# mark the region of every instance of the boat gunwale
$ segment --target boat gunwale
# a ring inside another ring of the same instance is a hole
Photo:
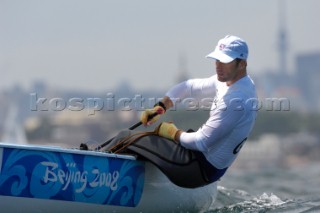
[[[101,157],[112,158],[116,158],[128,160],[137,160],[137,158],[136,157],[132,155],[120,154],[108,153],[99,151],[83,150],[78,149],[74,148],[65,148],[57,146],[41,145],[20,144],[14,144],[2,142],[0,142],[0,148],[25,149],[24,150],[45,151],[53,152],[68,153],[73,154],[88,155]]]

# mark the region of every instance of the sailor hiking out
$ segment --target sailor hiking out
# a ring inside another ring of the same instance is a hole
[[[207,78],[201,79],[191,79],[180,83],[172,87],[165,95],[160,102],[155,105],[153,109],[148,109],[141,113],[141,122],[147,126],[151,125],[157,121],[159,117],[176,104],[174,100],[180,100],[191,97],[200,100],[203,98],[212,98],[213,100],[208,119],[197,131],[184,131],[178,128],[172,122],[162,122],[152,133],[144,134],[130,132],[122,133],[135,142],[130,144],[127,148],[133,152],[138,154],[144,157],[153,163],[168,176],[170,180],[178,185],[185,187],[193,188],[209,184],[220,179],[235,160],[240,150],[253,128],[255,121],[257,112],[249,100],[257,100],[256,89],[253,81],[247,73],[248,46],[244,40],[236,36],[227,35],[219,41],[214,51],[206,57],[215,60],[215,74]],[[149,118],[156,113],[158,115],[151,119]]]

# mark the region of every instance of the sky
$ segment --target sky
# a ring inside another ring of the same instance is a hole
[[[214,61],[205,58],[215,47],[219,39],[228,34],[236,35],[247,41],[249,48],[248,72],[256,75],[278,69],[278,35],[280,24],[279,0],[258,1],[254,0],[235,1],[227,0],[222,1],[212,0],[164,0],[160,1],[148,0],[90,0],[0,0],[0,90],[17,85],[29,90],[35,81],[43,81],[50,86],[57,89],[106,92],[117,88],[125,82],[130,83],[132,87],[141,90],[165,90],[174,85],[181,70],[179,59],[183,58],[188,76],[194,78],[207,77],[215,73]],[[319,0],[285,0],[285,28],[288,34],[288,68],[292,74],[295,70],[294,58],[299,54],[320,51]]]

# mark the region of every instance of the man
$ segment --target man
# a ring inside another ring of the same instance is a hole
[[[214,97],[209,118],[196,132],[185,132],[179,129],[172,123],[163,122],[158,128],[157,131],[160,136],[173,140],[187,149],[196,151],[200,163],[209,176],[210,182],[216,181],[223,175],[233,162],[250,133],[255,122],[256,114],[256,110],[253,109],[252,100],[257,100],[256,90],[253,81],[247,74],[247,69],[248,47],[245,41],[238,37],[228,35],[219,41],[214,51],[207,56],[207,58],[215,59],[216,74],[208,78],[202,79],[194,79],[188,80],[177,85],[170,89],[162,100],[152,109],[145,110],[141,116],[141,122],[146,125],[150,125],[158,119],[159,115],[149,121],[147,117],[156,112],[162,114],[175,104],[173,100],[182,100],[187,97],[202,98]]]

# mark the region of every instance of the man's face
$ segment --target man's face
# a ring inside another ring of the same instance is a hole
[[[230,85],[239,79],[240,69],[239,65],[240,63],[236,61],[238,60],[234,60],[228,63],[223,63],[218,60],[216,60],[216,71],[218,78],[219,81],[222,82],[227,82],[228,87]]]

